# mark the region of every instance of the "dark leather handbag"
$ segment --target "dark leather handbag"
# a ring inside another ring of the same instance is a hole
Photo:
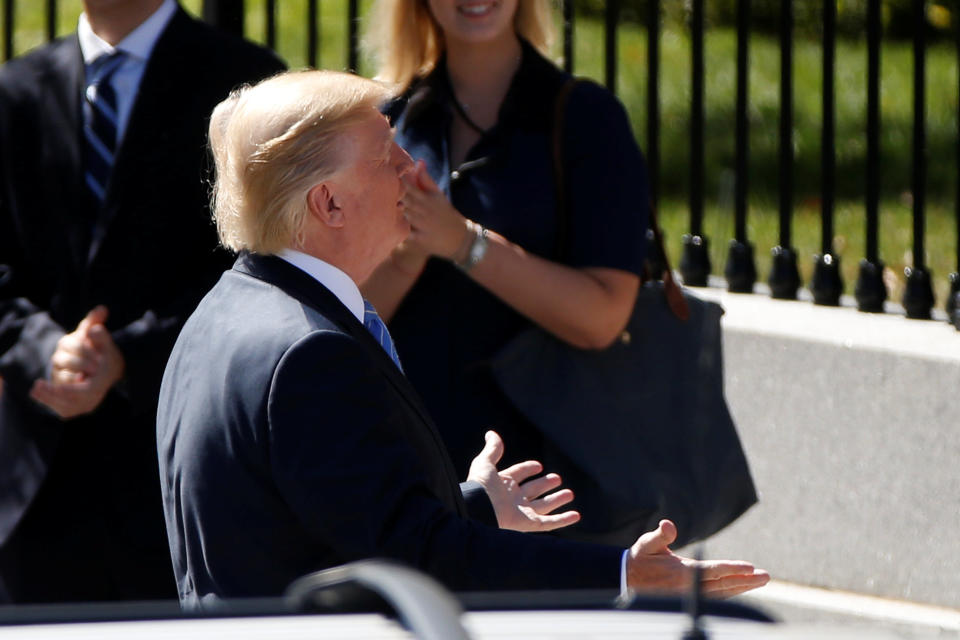
[[[708,537],[733,521],[757,501],[749,468],[724,397],[720,318],[722,310],[718,304],[685,294],[690,313],[686,322],[678,319],[668,305],[661,282],[642,286],[625,334],[611,347],[600,352],[573,348],[539,329],[528,329],[508,344],[497,356],[492,366],[498,383],[515,407],[579,468],[594,479],[610,502],[601,508],[608,522],[608,535],[594,538],[623,546],[631,544],[639,533],[654,528],[661,517],[677,523],[679,546]],[[591,504],[581,504],[581,511],[590,511]]]
[[[624,546],[632,544],[640,533],[655,528],[662,517],[672,519],[678,527],[678,546],[706,538],[732,522],[758,500],[749,468],[723,394],[722,339],[720,321],[723,311],[720,305],[683,292],[673,281],[657,223],[651,219],[659,259],[664,261],[663,281],[646,282],[641,288],[626,330],[612,346],[602,351],[576,349],[535,326],[520,333],[490,361],[496,381],[513,404],[576,469],[573,477],[585,475],[597,484],[600,492],[590,492],[586,501],[578,497],[578,506],[594,532],[588,539]],[[562,154],[558,135],[569,85],[560,92],[555,120],[555,175],[562,191]],[[561,236],[568,223],[565,210],[557,213]]]

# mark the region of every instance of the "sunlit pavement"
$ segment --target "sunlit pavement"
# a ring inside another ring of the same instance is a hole
[[[960,609],[953,609],[832,590],[814,588],[772,580],[767,586],[741,599],[745,602],[754,605],[784,622],[797,623],[825,624],[866,630],[879,629],[894,633],[905,638],[960,638]]]
[[[783,302],[761,295],[730,294],[719,288],[695,288],[694,294],[719,301],[727,310],[723,320],[726,394],[760,493],[760,502],[737,521],[705,543],[704,557],[746,558],[768,570],[779,582],[758,592],[764,607],[785,620],[838,619],[893,628],[906,637],[959,637],[958,616],[949,609],[960,607],[960,357],[960,331],[943,321],[908,320],[899,313],[863,314],[848,306],[839,308],[818,307],[809,302]],[[807,601],[800,591],[778,583],[814,588],[818,597]],[[874,603],[863,611],[852,610],[850,603]],[[917,612],[931,616],[929,624],[918,622]],[[882,600],[852,600],[845,595],[874,597]],[[894,604],[917,605],[920,609],[901,608]],[[931,613],[946,606],[944,617]]]

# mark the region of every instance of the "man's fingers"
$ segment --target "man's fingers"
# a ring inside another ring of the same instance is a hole
[[[105,326],[101,324],[96,324],[98,325],[91,326],[88,332],[88,336],[90,341],[93,345],[98,355],[112,346],[112,338]]]
[[[68,334],[58,342],[57,347],[51,359],[51,363],[54,369],[63,369],[93,375],[102,363],[102,354],[91,339],[83,338],[76,334]],[[97,326],[102,328],[101,324]]]
[[[519,484],[523,484],[531,477],[543,471],[543,466],[539,461],[529,460],[528,461],[520,462],[500,471],[500,474],[509,476]],[[524,495],[529,498],[536,497],[544,492],[535,493],[527,493],[528,486],[523,485]]]
[[[770,579],[769,573],[758,570],[751,574],[729,576],[714,580],[702,580],[703,593],[714,598],[728,598],[766,585]]]
[[[713,560],[699,561],[701,572],[702,580],[716,580],[731,576],[736,576],[753,575],[756,571],[755,567],[749,562],[739,561]],[[684,562],[692,568],[697,561]]]
[[[523,496],[531,500],[559,487],[562,483],[560,476],[554,473],[550,473],[541,477],[523,482],[520,487]]]
[[[93,342],[89,339],[81,339],[73,337],[71,333],[70,339],[65,338],[60,340],[57,345],[57,349],[55,353],[61,352],[74,357],[88,360],[92,360],[98,358],[99,354]]]
[[[482,456],[486,458],[495,466],[499,462],[503,455],[504,451],[504,445],[500,436],[494,431],[490,430],[485,433],[485,446],[478,457]]]
[[[664,519],[660,521],[657,529],[643,534],[634,545],[638,553],[649,554],[654,554],[661,553],[667,549],[667,547],[675,541],[677,536],[677,530],[675,525],[672,521]]]
[[[108,315],[108,310],[106,306],[102,305],[98,305],[89,311],[78,326],[78,329],[88,330],[92,325],[102,324],[106,322]]]
[[[568,488],[548,494],[542,498],[530,501],[529,505],[539,514],[547,514],[573,501],[574,497],[574,493]]]
[[[68,384],[62,384],[52,383],[45,380],[36,380],[31,390],[31,395],[35,393],[40,395],[40,397],[58,402],[73,402],[84,398],[90,390],[90,386],[87,381]]]
[[[568,511],[560,514],[548,515],[540,515],[536,517],[535,521],[538,525],[535,530],[540,531],[550,531],[569,526],[579,521],[581,516],[578,511]]]
[[[69,418],[84,412],[83,403],[88,385],[84,382],[69,384],[52,384],[44,380],[37,380],[31,388],[30,397],[34,400],[46,406],[63,418]]]
[[[91,376],[86,373],[79,371],[64,369],[54,369],[51,375],[51,381],[55,384],[74,384],[86,381]]]
[[[80,373],[89,376],[94,375],[98,368],[99,364],[99,358],[95,357],[81,357],[59,349],[51,358],[52,365],[55,372],[62,370],[74,373]]]
[[[29,395],[33,400],[49,407],[57,412],[58,397],[52,393],[50,384],[42,380],[36,380],[32,386]]]

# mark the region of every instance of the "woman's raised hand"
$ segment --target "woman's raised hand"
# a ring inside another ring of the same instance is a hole
[[[418,159],[414,170],[403,177],[407,189],[403,199],[406,217],[411,226],[411,232],[407,242],[430,254],[449,259],[461,259],[468,249],[472,236],[466,220],[452,205],[430,176],[423,161]]]

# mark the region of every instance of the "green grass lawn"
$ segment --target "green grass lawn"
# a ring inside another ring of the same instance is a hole
[[[881,228],[880,253],[888,267],[893,301],[902,295],[903,267],[912,263],[911,206],[912,55],[908,42],[886,42],[882,51]],[[938,304],[942,304],[947,292],[946,274],[957,269],[955,201],[958,187],[957,146],[957,52],[951,44],[937,43],[927,50],[927,122],[928,154],[926,262],[933,271]],[[864,40],[842,40],[837,45],[837,104],[835,253],[840,256],[847,292],[852,292],[864,244],[863,203],[865,186],[866,50]],[[733,236],[732,174],[735,157],[735,33],[718,27],[706,33],[705,213],[704,230],[710,240],[714,272],[722,273],[729,239]],[[751,39],[750,112],[749,238],[756,248],[760,280],[767,278],[770,262],[769,251],[777,242],[779,50],[776,40],[758,34]],[[667,24],[661,42],[661,220],[675,265],[679,261],[680,237],[688,227],[689,156],[690,46],[688,33]],[[794,137],[796,212],[793,223],[794,242],[805,283],[811,278],[813,254],[820,251],[819,193],[820,189],[821,44],[801,38],[795,42]],[[639,142],[645,144],[646,36],[644,29],[626,23],[619,31],[619,95],[627,106]],[[323,0],[319,3],[320,67],[343,68],[347,65],[346,0]],[[294,68],[306,66],[305,1],[279,0],[277,49]],[[603,36],[600,22],[581,18],[575,32],[575,73],[600,80],[603,76]],[[16,52],[21,52],[44,41],[41,2],[18,0]],[[247,0],[246,32],[254,40],[265,42],[264,0]],[[65,34],[75,27],[80,0],[60,0],[58,31]],[[203,0],[181,0],[186,9],[198,14]],[[370,64],[362,61],[360,73],[370,74]],[[362,0],[361,13],[369,6],[369,0]]]

